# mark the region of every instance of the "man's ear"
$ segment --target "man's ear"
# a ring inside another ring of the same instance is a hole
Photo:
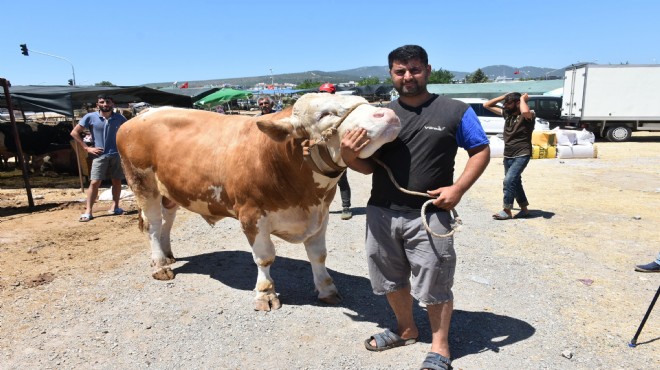
[[[279,142],[286,140],[288,136],[292,134],[293,130],[293,126],[290,122],[288,118],[278,120],[266,119],[261,119],[256,122],[259,129],[272,139]]]

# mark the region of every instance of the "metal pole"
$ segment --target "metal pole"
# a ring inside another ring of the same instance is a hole
[[[636,333],[632,339],[629,344],[629,347],[633,348],[637,346],[637,340],[645,323],[647,320],[660,294],[660,285],[641,323],[640,324]]]
[[[34,201],[32,195],[30,186],[27,166],[27,162],[23,154],[22,148],[14,115],[9,90],[10,82],[3,78],[0,78],[0,84],[2,85],[7,106],[9,111],[10,119],[13,129],[14,138],[17,150],[17,156],[20,161],[22,165],[22,172],[28,198],[28,203],[30,208],[34,208]],[[27,123],[27,121],[24,114],[24,119]]]
[[[63,57],[43,52],[31,49],[27,49],[31,52],[40,54],[64,60],[71,64],[73,78],[72,79],[73,84],[75,87],[76,83],[75,72],[73,63],[69,60]]]

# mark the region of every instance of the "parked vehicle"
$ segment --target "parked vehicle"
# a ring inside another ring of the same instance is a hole
[[[487,134],[503,134],[504,126],[505,121],[503,117],[498,115],[483,107],[483,103],[487,102],[489,99],[479,98],[454,98],[455,99],[467,103],[476,113],[484,129]],[[537,117],[534,130],[549,130],[550,126],[547,120]]]
[[[629,140],[633,131],[660,131],[660,65],[608,65],[582,64],[572,66],[566,69],[563,90],[563,103],[561,111],[562,118],[572,126],[587,128],[597,136],[604,137],[613,142],[621,142]]]
[[[558,126],[563,127],[566,125],[566,121],[561,119],[561,115],[562,97],[555,96],[535,95],[530,95],[527,102],[530,109],[534,111],[537,117],[548,121],[551,129]]]

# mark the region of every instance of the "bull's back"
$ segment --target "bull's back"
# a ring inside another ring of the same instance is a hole
[[[222,143],[241,141],[254,134],[255,129],[252,118],[243,116],[227,116],[205,111],[171,108],[158,108],[133,118],[122,125],[117,134],[117,144],[120,155],[135,167],[142,168],[157,166],[168,161],[199,156],[195,153],[219,153],[228,148]],[[184,164],[190,165],[190,161]]]

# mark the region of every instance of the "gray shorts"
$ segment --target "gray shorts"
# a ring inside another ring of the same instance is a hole
[[[109,178],[114,179],[124,179],[124,175],[119,155],[105,155],[93,159],[91,169],[90,176],[90,180],[105,180]]]
[[[412,296],[420,302],[429,305],[442,303],[453,300],[452,288],[456,262],[453,236],[442,238],[433,236],[427,232],[421,221],[420,213],[401,212],[374,206],[367,206],[366,213],[367,218],[366,251],[370,278],[374,294],[382,295],[410,286]],[[450,215],[447,211],[426,214],[429,226],[435,233],[447,233],[450,229]]]

